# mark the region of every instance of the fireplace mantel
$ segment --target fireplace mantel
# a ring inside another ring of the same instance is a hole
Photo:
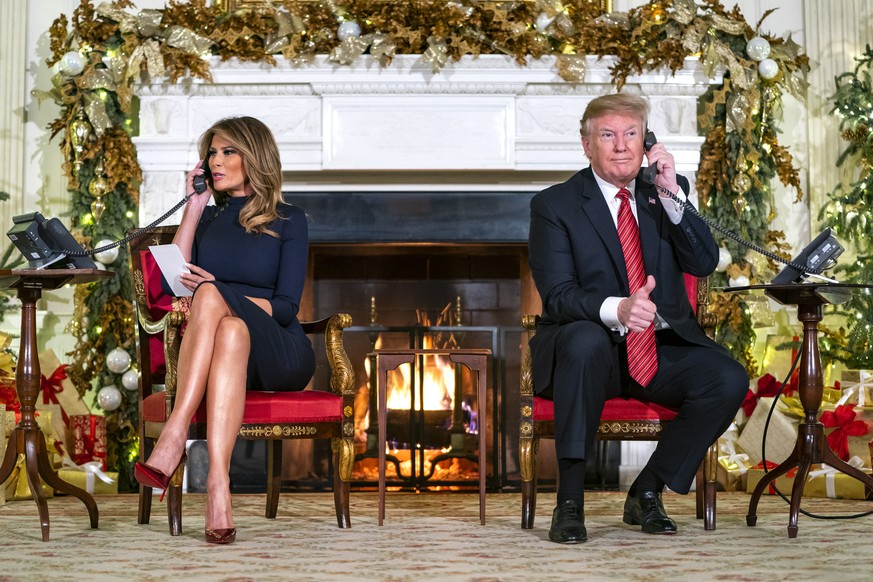
[[[338,66],[322,56],[299,67],[279,57],[276,65],[212,59],[212,82],[160,83],[138,85],[135,90],[140,99],[140,135],[134,140],[144,175],[140,209],[140,223],[148,223],[177,201],[183,190],[185,174],[197,161],[196,141],[203,130],[221,117],[252,114],[271,126],[280,147],[287,190],[332,191],[428,189],[453,190],[529,191],[563,178],[586,164],[578,136],[578,120],[591,98],[614,91],[609,70],[614,60],[589,57],[584,83],[570,84],[559,79],[552,59],[532,60],[522,67],[509,57],[488,55],[447,64],[437,75],[416,55],[400,55],[385,68],[366,56],[352,66]],[[674,76],[668,71],[629,77],[624,90],[646,96],[652,104],[650,127],[675,155],[679,171],[693,178],[702,141],[696,126],[697,99],[711,83],[696,60],[691,60]]]

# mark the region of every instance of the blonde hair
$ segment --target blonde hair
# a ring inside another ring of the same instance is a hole
[[[647,122],[650,106],[647,100],[637,95],[619,93],[601,96],[592,100],[587,107],[580,122],[580,134],[582,138],[587,138],[589,133],[591,120],[611,114],[625,114],[639,118],[644,130],[647,126]]]
[[[282,174],[279,150],[271,131],[264,123],[254,117],[230,117],[218,121],[201,136],[199,143],[199,152],[201,159],[208,161],[208,154],[214,137],[217,136],[231,144],[242,157],[244,173],[253,193],[240,212],[239,221],[247,232],[264,233],[274,236],[279,236],[267,227],[279,217],[277,210],[278,205],[283,202],[281,187],[282,183]],[[208,180],[210,187],[215,194],[216,204],[224,203],[230,195],[224,191],[216,191],[211,175]]]

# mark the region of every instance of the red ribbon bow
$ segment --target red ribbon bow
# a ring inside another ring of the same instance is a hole
[[[41,386],[43,398],[43,404],[60,404],[57,398],[57,394],[63,391],[62,381],[67,379],[66,370],[67,365],[60,365],[48,379],[45,375],[41,375]],[[65,425],[69,423],[69,418],[61,406],[62,417]]]
[[[746,397],[741,405],[742,410],[747,417],[751,416],[757,404],[758,400],[762,397],[773,397],[777,395],[781,387],[781,383],[777,381],[775,377],[768,373],[757,380],[757,392],[747,391]]]
[[[869,433],[869,428],[865,422],[860,420],[855,420],[856,415],[853,405],[840,405],[833,411],[825,411],[821,416],[820,420],[824,427],[834,428],[827,437],[828,444],[838,457],[844,460],[849,460],[848,436],[859,436]]]

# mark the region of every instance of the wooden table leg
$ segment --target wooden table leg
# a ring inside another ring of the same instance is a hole
[[[18,288],[18,296],[22,303],[21,316],[21,339],[19,359],[16,371],[16,386],[21,406],[21,418],[7,445],[6,455],[0,471],[0,484],[10,475],[20,453],[25,457],[25,474],[18,478],[27,478],[33,498],[37,505],[40,517],[42,540],[49,541],[50,525],[47,502],[42,489],[42,481],[54,488],[73,495],[83,501],[89,513],[91,528],[97,528],[99,516],[97,507],[92,496],[85,491],[61,480],[50,464],[44,438],[35,419],[35,404],[40,390],[41,372],[37,352],[36,321],[36,302],[41,296],[41,286],[24,285]]]
[[[377,384],[378,428],[378,466],[379,476],[378,525],[383,526],[385,508],[386,480],[386,453],[387,427],[387,402],[388,372],[395,369],[402,364],[409,363],[414,365],[415,357],[414,353],[395,355],[377,354]]]
[[[472,371],[477,372],[477,403],[479,419],[479,436],[478,440],[479,446],[478,468],[479,472],[479,506],[480,524],[485,526],[485,505],[487,462],[486,446],[487,402],[487,357],[482,355],[449,354],[451,361],[465,365]]]

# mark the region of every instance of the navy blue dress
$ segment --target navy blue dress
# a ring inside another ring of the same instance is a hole
[[[195,234],[191,261],[214,276],[215,280],[204,284],[214,284],[234,314],[243,320],[248,327],[251,343],[247,374],[247,389],[265,391],[295,391],[304,389],[314,374],[315,366],[314,351],[297,318],[305,277],[308,253],[308,227],[305,213],[298,207],[281,203],[277,209],[280,217],[269,227],[280,236],[247,233],[239,223],[239,213],[249,198],[232,196],[224,205],[205,208]],[[246,297],[267,298],[272,306],[272,316]]]

